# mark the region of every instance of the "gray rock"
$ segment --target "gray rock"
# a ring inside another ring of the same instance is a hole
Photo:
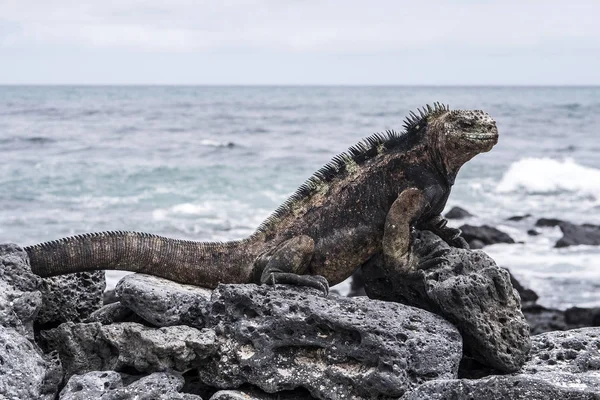
[[[1,244],[0,249],[0,326],[11,327],[29,339],[33,339],[33,322],[41,306],[42,296],[38,289],[41,284],[41,278],[31,272],[27,253],[21,248],[14,244]]]
[[[456,377],[462,352],[461,339],[456,329],[442,318],[422,310],[393,303],[370,300],[366,298],[324,297],[321,292],[310,288],[279,285],[274,287],[250,285],[220,285],[213,294],[208,323],[217,333],[220,344],[219,357],[211,357],[199,371],[200,378],[205,384],[226,389],[249,383],[270,393],[302,387],[318,398],[372,398],[385,399],[397,397],[428,380]]]
[[[150,328],[133,322],[104,325],[97,323],[69,323],[61,324],[58,328],[40,332],[45,349],[58,351],[67,377],[95,370],[114,370],[133,369],[142,373],[148,373],[170,369],[183,371],[200,366],[205,358],[216,352],[215,336],[213,331],[206,329],[201,331],[192,327],[178,326],[159,328]]]
[[[403,396],[400,400],[496,400],[500,399],[521,400],[600,400],[600,395],[576,389],[577,383],[573,383],[574,386],[562,386],[553,382],[531,376],[496,376],[475,380],[464,379],[428,382],[418,388],[414,391]]]
[[[470,243],[476,239],[486,245],[489,245],[499,243],[515,243],[515,241],[507,234],[493,227],[486,225],[481,226],[463,225],[460,228],[462,232],[462,236],[466,241]]]
[[[508,399],[537,400],[560,399],[575,400],[600,399],[600,328],[584,328],[561,332],[550,332],[532,337],[531,357],[519,373],[511,376],[498,376],[476,380],[443,380],[426,383],[405,396],[401,400],[438,399]]]
[[[119,302],[113,302],[115,303],[110,303],[93,312],[84,322],[100,322],[101,324],[106,325],[118,322],[142,322],[141,319],[128,308],[124,306]]]
[[[590,225],[591,224],[578,225],[566,222],[561,222],[559,226],[564,236],[556,242],[555,247],[559,248],[577,245],[600,245],[600,226]]]
[[[106,305],[119,301],[118,300],[116,296],[115,291],[116,290],[112,289],[104,292],[103,297],[103,304]]]
[[[133,311],[143,319],[156,326],[171,326],[183,324],[200,328],[204,327],[206,310],[212,291],[208,289],[189,285],[180,284],[169,280],[142,274],[132,274],[124,277],[118,284],[116,288],[116,294],[122,304]]]
[[[59,399],[62,400],[83,400],[99,398],[108,392],[124,387],[119,373],[112,371],[93,371],[82,375],[73,375],[62,390]]]
[[[202,400],[199,396],[188,394],[179,393],[184,384],[184,380],[178,373],[158,372],[141,378],[124,387],[120,374],[112,371],[94,371],[85,374],[72,376],[60,395],[60,400],[85,400],[99,398],[106,400],[139,400],[143,399],[152,400]]]
[[[267,393],[254,388],[252,389],[224,390],[216,392],[209,400],[312,400],[315,398],[306,392],[292,391],[272,393]]]
[[[106,285],[104,271],[94,271],[90,272],[82,272],[46,278],[43,279],[43,284],[41,288],[43,299],[42,306],[36,319],[37,323],[43,325],[48,324],[57,325],[64,322],[80,322],[84,320],[103,305],[103,295]]]
[[[549,332],[532,337],[532,346],[530,359],[522,368],[523,373],[539,375],[539,374],[563,372],[576,375],[583,380],[587,373],[593,378],[595,390],[600,394],[600,327],[582,328],[565,331]]]
[[[465,352],[484,364],[504,372],[517,371],[525,361],[530,349],[529,327],[521,311],[520,297],[512,287],[509,274],[505,269],[498,267],[488,255],[481,251],[452,248],[430,231],[417,232],[414,242],[415,257],[419,257],[421,268],[411,274],[387,274],[379,257],[373,257],[370,262],[363,266],[367,294],[371,297],[391,301],[396,301],[420,307],[440,315],[457,326],[463,337]]]
[[[45,357],[37,347],[14,329],[0,326],[0,399],[19,400],[37,399],[46,400],[53,400],[58,390],[58,386],[62,379],[62,373],[59,365],[49,358]]]
[[[474,216],[466,210],[460,207],[456,206],[451,209],[445,214],[445,218],[450,219],[462,219]]]

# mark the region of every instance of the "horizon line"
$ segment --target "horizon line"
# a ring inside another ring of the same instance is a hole
[[[113,87],[152,87],[150,86],[159,87],[433,87],[460,88],[469,87],[485,87],[500,88],[505,87],[535,88],[600,87],[600,83],[580,84],[493,84],[399,84],[395,83],[385,84],[349,84],[345,83],[339,84],[333,83],[327,84],[315,83],[301,84],[287,83],[220,83],[216,84],[208,83],[4,83],[0,82],[0,87],[32,86],[62,86]]]

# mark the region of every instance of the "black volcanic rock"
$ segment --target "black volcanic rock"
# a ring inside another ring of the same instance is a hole
[[[444,216],[448,219],[462,219],[472,217],[474,216],[466,210],[460,207],[455,206],[447,212]]]
[[[552,218],[541,218],[536,221],[535,226],[538,227],[554,227],[559,225],[564,222],[563,220]]]
[[[600,226],[590,225],[592,224],[578,225],[566,222],[561,222],[559,226],[564,236],[556,242],[555,247],[560,248],[575,245],[600,245]]]
[[[517,215],[507,218],[507,221],[511,221],[516,222],[521,221],[523,220],[531,217],[531,214],[526,214],[522,215]]]
[[[473,241],[477,240],[486,245],[496,244],[497,243],[515,243],[515,241],[507,234],[493,227],[486,225],[481,226],[463,225],[458,229],[461,229],[463,238],[470,243]]]

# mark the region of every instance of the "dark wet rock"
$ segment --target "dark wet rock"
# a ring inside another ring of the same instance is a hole
[[[533,229],[529,229],[528,231],[527,229],[527,234],[531,236],[536,236],[540,235],[540,232],[536,231],[538,230]]]
[[[181,326],[158,328],[151,328],[135,323],[122,323],[107,325],[97,323],[74,323],[68,322],[58,327],[41,333],[42,342],[45,349],[58,351],[67,377],[97,370],[116,370],[132,369],[141,373],[147,373],[169,369],[183,371],[200,366],[205,358],[215,353],[217,349],[214,332],[207,329],[201,331],[193,327]]]
[[[562,220],[553,218],[541,218],[536,221],[535,226],[538,227],[553,227],[558,226],[565,221]]]
[[[473,241],[476,240],[480,241],[486,245],[489,245],[499,243],[515,243],[515,241],[507,234],[493,227],[486,225],[481,226],[463,225],[460,228],[462,232],[462,236],[469,244]]]
[[[58,386],[62,379],[62,371],[59,363],[48,356],[44,356],[38,347],[14,329],[0,326],[0,399],[13,399],[26,400],[30,399],[53,400],[58,390]]]
[[[103,294],[106,286],[105,275],[104,271],[93,271],[91,272],[82,272],[46,278],[43,278],[43,283],[41,289],[43,299],[42,306],[36,318],[36,324],[48,326],[49,325],[57,326],[61,323],[71,321],[76,322],[80,322],[84,320],[103,305]]]
[[[551,331],[563,330],[567,329],[567,324],[566,324],[563,311],[556,309],[550,309],[538,304],[529,304],[523,306],[523,312],[531,330],[531,334],[535,335]]]
[[[528,304],[523,306],[523,312],[530,326],[532,334],[537,334],[555,331],[562,331],[585,327],[595,327],[600,326],[600,308],[587,308],[573,307],[566,310],[551,309],[538,304]]]
[[[397,397],[430,379],[447,379],[456,376],[462,350],[460,334],[452,325],[436,315],[411,307],[359,297],[350,298],[333,296],[324,297],[321,292],[310,288],[279,285],[273,287],[250,285],[221,285],[213,293],[208,324],[217,332],[221,350],[218,356],[212,357],[199,370],[201,380],[208,385],[227,389],[248,383],[270,393],[302,387],[318,398],[350,398],[354,397],[381,398]]]
[[[414,242],[414,250],[422,265],[427,265],[426,269],[419,269],[410,275],[399,273],[386,273],[380,258],[376,256],[363,266],[366,290],[370,297],[417,306],[440,315],[457,326],[463,337],[465,352],[484,364],[505,372],[515,371],[524,363],[530,348],[529,327],[521,311],[521,305],[519,297],[513,288],[507,271],[497,266],[489,256],[481,251],[452,248],[430,231],[417,232]]]
[[[139,399],[166,400],[202,400],[201,397],[191,394],[179,393],[185,383],[180,374],[169,372],[158,372],[141,378],[124,387],[121,375],[113,371],[94,371],[81,375],[75,375],[71,377],[60,395],[60,400],[87,400],[91,399],[116,400],[135,400]]]
[[[169,280],[142,274],[132,274],[126,276],[117,284],[116,291],[117,296],[122,304],[133,311],[142,318],[155,326],[171,326],[183,324],[199,328],[204,327],[207,304],[209,303],[212,290],[195,286],[179,284]]]
[[[564,236],[556,242],[555,247],[559,248],[577,245],[600,245],[600,227],[590,224],[582,225],[578,225],[566,222],[561,222],[559,226]]]
[[[121,322],[142,322],[144,321],[131,310],[123,305],[119,302],[115,302],[104,306],[91,314],[84,322],[98,322],[105,325]]]
[[[106,305],[117,302],[118,300],[114,289],[110,290],[108,290],[104,292],[103,297],[103,305]]]
[[[350,290],[347,295],[348,297],[367,296],[364,288],[364,280],[362,268],[358,268],[354,273],[351,278]]]
[[[476,239],[469,241],[469,245],[470,249],[475,250],[482,249],[484,248],[486,244],[480,240]]]
[[[501,375],[502,372],[483,364],[474,358],[467,355],[464,355],[459,366],[458,379],[477,379],[488,376],[493,375]]]
[[[451,209],[445,214],[445,218],[450,219],[462,219],[472,217],[474,216],[466,210],[460,207],[455,206]]]
[[[519,293],[522,303],[533,303],[537,301],[539,297],[536,292],[531,289],[525,287],[513,276],[507,268],[507,271],[509,274],[512,286]]]
[[[600,399],[600,328],[583,328],[561,332],[550,332],[533,336],[530,358],[519,373],[507,376],[497,376],[476,380],[442,380],[428,382],[403,397],[402,400],[434,399],[512,399],[531,400],[568,399],[575,400]]]
[[[531,214],[526,214],[522,215],[518,215],[507,218],[507,221],[511,221],[516,222],[521,221],[523,220],[531,217]]]
[[[600,326],[600,308],[588,308],[572,307],[564,311],[565,321],[569,326],[574,327],[595,327]]]
[[[27,254],[23,249],[14,244],[1,244],[0,249],[0,326],[12,328],[29,339],[33,339],[33,322],[42,304],[42,295],[38,289],[41,284],[41,278],[31,272]]]

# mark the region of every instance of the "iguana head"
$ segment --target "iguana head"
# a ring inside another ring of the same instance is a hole
[[[480,110],[449,110],[447,106],[437,104],[433,107],[429,107],[428,111],[421,120],[421,124],[426,123],[426,136],[435,154],[446,170],[450,174],[456,174],[461,166],[479,153],[490,151],[498,140],[498,131],[495,122],[490,115]]]

